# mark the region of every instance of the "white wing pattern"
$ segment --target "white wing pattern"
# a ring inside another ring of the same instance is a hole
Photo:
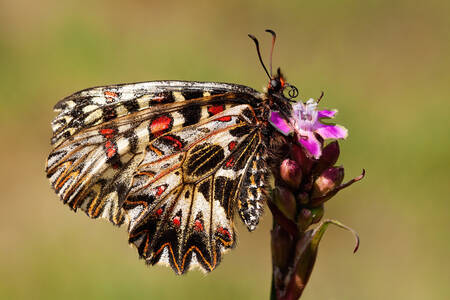
[[[198,266],[207,271],[213,270],[219,263],[223,252],[235,245],[236,236],[234,229],[233,216],[236,209],[249,230],[254,230],[262,212],[267,174],[265,162],[266,142],[262,133],[260,104],[265,95],[247,87],[233,84],[172,81],[160,81],[91,88],[74,94],[60,101],[55,107],[59,114],[52,123],[53,131],[52,144],[54,148],[48,158],[46,171],[52,186],[65,204],[75,210],[79,208],[92,218],[104,217],[117,225],[128,224],[129,242],[137,247],[140,257],[150,264],[168,263],[178,275],[184,273],[193,266]]]

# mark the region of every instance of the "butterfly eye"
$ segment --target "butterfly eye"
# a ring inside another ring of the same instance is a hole
[[[279,81],[278,81],[274,79],[273,78],[270,82],[270,85],[271,89],[276,90],[278,90],[280,88],[280,84]]]

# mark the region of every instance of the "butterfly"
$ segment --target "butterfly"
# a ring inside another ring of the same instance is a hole
[[[220,262],[224,252],[236,245],[234,218],[235,211],[250,231],[255,229],[261,216],[269,185],[270,170],[267,162],[273,136],[277,134],[268,121],[271,109],[283,112],[287,121],[290,116],[292,98],[298,94],[298,90],[286,82],[280,70],[272,76],[272,61],[269,74],[262,60],[258,40],[249,34],[255,43],[259,59],[270,80],[266,92],[262,93],[244,85],[212,82],[158,81],[102,86],[82,90],[59,101],[53,108],[59,113],[52,122],[53,135],[51,142],[53,148],[47,160],[46,172],[52,186],[63,202],[75,211],[80,209],[92,218],[104,218],[116,225],[128,225],[129,243],[136,247],[140,257],[152,265],[159,263],[169,265],[179,275],[194,267],[211,272]],[[274,31],[266,30],[272,34],[272,55],[276,37]]]

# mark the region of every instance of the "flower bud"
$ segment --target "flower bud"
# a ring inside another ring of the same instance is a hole
[[[328,168],[333,166],[337,161],[340,153],[340,150],[339,145],[337,141],[334,141],[325,146],[322,152],[322,154],[316,165],[314,169],[315,174],[319,174],[321,173]]]
[[[308,204],[310,199],[308,193],[304,192],[301,192],[296,195],[297,202],[303,205],[304,205]]]
[[[294,144],[291,151],[292,153],[292,157],[297,163],[301,168],[302,171],[304,175],[309,174],[311,170],[314,163],[314,161],[305,154],[305,151],[301,146]]]
[[[316,198],[321,197],[326,195],[340,185],[344,177],[344,168],[340,167],[332,167],[327,169],[315,180],[313,188],[312,198]]]
[[[291,188],[296,189],[299,187],[302,179],[302,172],[300,167],[296,161],[288,159],[285,159],[282,163],[280,167],[280,175],[284,182],[290,186]]]
[[[311,210],[304,208],[302,209],[301,209],[297,218],[297,223],[300,231],[304,231],[312,224],[313,216]]]
[[[292,220],[293,220],[296,213],[296,201],[294,196],[292,192],[287,188],[280,186],[274,189],[276,204],[278,208],[284,215]]]

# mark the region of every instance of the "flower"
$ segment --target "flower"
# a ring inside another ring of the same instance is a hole
[[[292,116],[287,119],[279,111],[272,111],[269,119],[270,123],[279,131],[285,135],[295,132],[297,135],[299,143],[306,149],[308,153],[315,158],[317,159],[322,155],[321,143],[317,138],[315,134],[317,134],[324,139],[341,139],[346,138],[348,134],[347,129],[339,125],[327,124],[323,124],[319,121],[325,118],[329,119],[334,118],[338,110],[317,110],[318,102],[311,98],[305,103],[300,101],[293,106]]]

